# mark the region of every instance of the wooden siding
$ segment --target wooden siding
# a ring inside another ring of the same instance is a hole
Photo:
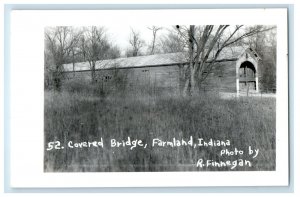
[[[155,89],[166,89],[178,91],[183,84],[180,84],[180,77],[182,77],[182,71],[179,65],[174,65],[170,66],[144,67],[138,68],[116,69],[96,70],[96,80],[102,87],[107,88],[114,88],[112,84],[117,77],[121,78],[120,83],[126,83],[126,90],[133,90],[138,87],[142,87],[148,91],[155,91]],[[206,91],[236,92],[236,80],[235,61],[230,61],[226,62],[217,63],[201,86],[201,90]],[[73,79],[80,80],[91,81],[91,71],[82,71],[78,72],[65,72],[65,79]]]
[[[210,91],[231,92],[236,92],[236,72],[235,61],[231,61],[229,62],[224,62],[216,64],[212,70],[204,81],[201,85],[201,90],[206,91]]]
[[[147,89],[147,91],[151,91],[156,88],[162,88],[175,90],[179,90],[179,65],[174,65],[172,66],[148,67],[137,68],[119,69],[96,70],[96,81],[101,87],[107,88],[114,89],[115,80],[120,80],[120,83],[126,83],[126,90],[133,90],[139,87],[142,88]],[[78,72],[65,72],[65,80],[83,80],[87,82],[91,82],[91,71],[82,71]]]
[[[127,90],[143,89],[150,92],[157,89],[170,89],[178,91],[182,89],[184,85],[184,70],[187,66],[187,61],[184,57],[185,54],[175,53],[173,54],[158,54],[154,55],[125,58],[119,58],[112,60],[106,60],[98,61],[96,65],[96,82],[101,85],[102,88],[111,89],[115,87],[120,87],[116,84],[121,84],[123,89]],[[221,60],[216,61],[215,65],[209,73],[206,79],[201,83],[200,90],[207,91],[215,91],[236,93],[237,89],[237,78],[240,81],[241,87],[239,91],[243,90],[243,83],[245,84],[244,74],[246,70],[248,74],[246,75],[248,83],[252,82],[256,85],[256,77],[258,77],[258,86],[260,85],[261,77],[258,68],[260,58],[255,51],[249,48],[245,50],[240,47],[235,48],[229,48],[223,51]],[[65,80],[73,79],[77,81],[82,81],[91,82],[91,73],[89,65],[86,61],[80,63],[76,63],[75,72],[72,72],[73,66],[72,64],[68,64],[64,65],[65,73]],[[255,67],[251,68],[250,64]]]

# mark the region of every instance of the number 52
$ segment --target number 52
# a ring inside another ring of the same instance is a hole
[[[47,149],[45,150],[49,151],[53,149],[53,148],[56,149],[61,149],[60,145],[60,141],[52,141],[54,142],[49,142],[48,145]]]

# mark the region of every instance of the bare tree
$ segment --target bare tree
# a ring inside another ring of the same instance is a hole
[[[148,48],[150,48],[149,52],[150,50],[149,54],[152,55],[157,51],[155,51],[156,49],[156,43],[157,33],[158,31],[163,29],[162,27],[152,26],[153,27],[148,27],[148,29],[152,31],[152,35],[153,37],[151,42],[151,46]]]
[[[189,27],[181,26],[177,25],[176,27],[179,35],[185,42],[188,47],[188,61],[189,63],[188,68],[186,71],[186,79],[183,92],[186,95],[192,95],[195,93],[196,87],[200,85],[207,77],[211,71],[219,56],[223,49],[232,45],[243,39],[265,30],[262,26],[245,31],[242,27],[244,25],[238,25],[232,28],[229,28],[229,25],[220,25],[216,26],[212,25],[208,25],[197,27],[190,25]]]
[[[261,58],[262,58],[262,63],[260,67],[259,66],[260,80],[260,90],[268,92],[271,91],[276,91],[276,64],[277,50],[276,27],[274,27],[269,31],[260,32],[250,37],[245,42],[249,45],[259,53]]]
[[[177,29],[176,28],[174,29],[167,29],[170,31],[165,35],[161,36],[160,41],[160,51],[163,53],[169,53],[184,52],[186,46],[185,41],[185,40],[181,38],[181,36],[177,33]]]
[[[84,28],[84,31],[81,37],[80,42],[80,48],[82,52],[85,61],[88,61],[90,66],[92,83],[96,82],[96,71],[95,73],[96,67],[96,62],[100,60],[103,60],[108,58],[108,52],[110,48],[110,45],[107,38],[104,27],[100,27],[92,26],[90,27]]]
[[[145,45],[145,41],[141,39],[140,33],[131,28],[131,32],[129,40],[130,46],[131,44],[131,49],[127,50],[127,56],[139,56],[141,52],[140,53],[141,48]]]
[[[80,40],[80,36],[81,38],[83,31],[79,29],[73,28],[73,30],[70,36],[70,39],[73,40],[73,43],[71,47],[70,48],[71,52],[70,53],[70,58],[73,65],[73,71],[75,75],[75,63],[81,60],[80,57],[80,52],[81,54],[80,48],[80,44],[79,46]]]
[[[52,73],[51,74],[54,82],[54,85],[55,89],[59,91],[61,88],[62,74],[63,68],[63,64],[67,62],[71,52],[73,48],[76,44],[78,39],[77,40],[78,35],[75,33],[73,28],[71,27],[63,26],[59,26],[57,27],[52,27],[45,29],[45,52],[47,52],[51,53],[54,65],[55,65],[54,68],[47,68],[45,69]]]

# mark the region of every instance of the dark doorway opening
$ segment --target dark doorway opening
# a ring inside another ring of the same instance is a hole
[[[251,62],[247,61],[246,61],[242,63],[239,69],[239,88],[241,92],[251,92],[256,91],[256,71],[255,67]]]

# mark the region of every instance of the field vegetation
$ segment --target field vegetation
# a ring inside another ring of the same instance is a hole
[[[90,84],[81,84],[81,88],[74,88],[77,84],[68,84],[59,92],[49,90],[45,92],[45,126],[45,137],[44,168],[46,172],[82,172],[153,171],[192,171],[241,170],[275,170],[276,151],[275,132],[276,112],[275,114],[276,102],[275,98],[245,97],[226,99],[221,99],[216,93],[205,93],[191,97],[184,97],[158,92],[154,96],[137,91],[133,94],[103,94],[97,87]],[[242,155],[220,156],[220,150],[225,147],[202,147],[194,148],[189,146],[173,147],[151,147],[153,137],[170,141],[174,138],[188,140],[191,135],[193,139],[202,138],[206,140],[230,140],[229,150],[237,148],[246,152]],[[138,147],[133,149],[127,148],[118,148],[107,146],[103,148],[96,147],[84,148],[66,148],[69,141],[76,142],[93,141],[103,139],[105,144],[110,144],[110,139],[125,140],[129,138],[142,140],[148,144],[147,148]],[[213,167],[206,167],[200,168],[195,165],[199,158],[213,161],[245,159],[250,160],[254,166],[240,166],[231,170],[230,166],[217,168]],[[59,141],[66,147],[63,149],[46,151],[47,144],[53,141]],[[247,152],[249,146],[259,149],[259,155],[254,159],[248,156]]]

